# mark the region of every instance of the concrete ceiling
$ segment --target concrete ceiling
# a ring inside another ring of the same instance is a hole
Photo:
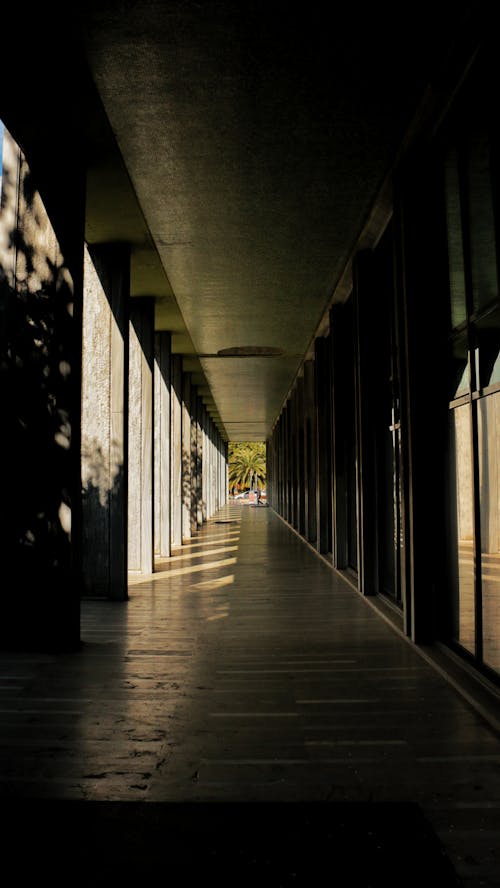
[[[269,433],[331,302],[348,294],[348,263],[361,235],[375,236],[386,219],[383,186],[434,66],[450,36],[449,9],[457,16],[460,3],[426,3],[342,8],[334,4],[298,6],[254,2],[106,1],[77,5],[77,25],[102,109],[89,155],[87,234],[89,241],[128,239],[133,244],[132,295],[156,296],[156,329],[172,330],[174,351],[185,354],[184,362],[223,434],[231,440],[264,440]],[[269,346],[280,352],[273,356],[217,356],[220,349]]]

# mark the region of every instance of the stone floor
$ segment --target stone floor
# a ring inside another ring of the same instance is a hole
[[[270,508],[229,505],[168,560],[157,562],[155,575],[131,577],[129,602],[82,601],[82,651],[61,655],[0,653],[0,796],[4,801],[44,799],[120,802],[277,802],[417,802],[439,837],[464,886],[500,886],[500,734],[445,677],[280,520]]]

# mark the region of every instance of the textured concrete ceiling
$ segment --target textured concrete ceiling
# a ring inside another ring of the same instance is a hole
[[[359,236],[368,221],[381,188],[448,32],[447,15],[458,4],[402,4],[400,10],[380,3],[370,10],[357,4],[345,9],[335,4],[299,6],[251,2],[114,2],[106,0],[79,7],[78,21],[91,74],[119,152],[100,155],[89,168],[88,238],[96,240],[128,235],[134,245],[132,279],[134,294],[157,296],[157,328],[174,330],[174,350],[186,353],[185,367],[191,371],[220,425],[231,440],[263,440],[270,431],[284,399],[341,280]],[[266,345],[282,351],[275,357],[217,357],[219,349]],[[131,186],[134,196],[113,201],[113,182],[121,195]]]

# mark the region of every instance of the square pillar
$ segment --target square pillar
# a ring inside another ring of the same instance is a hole
[[[154,517],[153,496],[153,391],[154,365],[154,299],[146,298],[133,298],[130,303],[129,397],[129,449],[128,472],[128,571],[150,575],[153,571],[153,521]]]
[[[171,533],[170,529],[171,513],[170,448],[171,424],[171,336],[169,332],[162,331],[155,333],[154,397],[154,554],[161,558],[169,557],[171,548]]]
[[[2,210],[0,214],[0,399],[2,422],[0,457],[3,469],[0,502],[0,554],[2,569],[2,595],[0,609],[0,647],[29,650],[74,650],[80,645],[80,513],[81,311],[83,291],[83,263],[84,175],[77,162],[63,183],[47,174],[44,195],[49,194],[51,211],[56,221],[66,212],[64,225],[55,226],[48,215],[27,160],[6,129],[0,142],[2,153]]]
[[[171,433],[170,437],[171,483],[171,545],[177,547],[182,545],[182,404],[182,355],[174,354],[171,361]]]
[[[297,528],[300,534],[304,536],[306,529],[305,516],[306,470],[305,463],[304,430],[304,379],[302,375],[297,381],[296,396],[296,455],[297,467],[296,474],[297,496]]]
[[[203,507],[203,404],[201,398],[197,397],[197,404],[196,430],[197,442],[197,446],[196,450],[197,456],[197,470],[196,474],[197,494],[197,512],[196,517],[197,525],[201,526],[204,520]]]
[[[202,492],[201,509],[203,522],[207,521],[208,513],[208,470],[209,448],[207,433],[207,412],[204,404],[202,404],[201,411],[201,426],[202,448],[202,464],[201,468],[202,476]]]
[[[85,285],[83,320],[82,401],[82,480],[83,492],[82,515],[83,530],[82,538],[83,592],[88,596],[127,600],[127,521],[128,397],[128,350],[129,338],[128,315],[130,252],[127,246],[110,244],[91,246],[85,256],[84,277]]]
[[[316,483],[317,548],[320,553],[332,553],[332,533],[331,522],[332,500],[332,479],[331,456],[332,443],[331,424],[331,393],[330,370],[330,342],[329,337],[319,337],[315,343],[316,420],[317,435],[316,446],[316,458],[317,468]]]
[[[192,493],[191,488],[192,484],[191,441],[191,380],[189,374],[184,373],[182,383],[182,494],[182,540],[191,538],[191,511]]]
[[[316,509],[316,474],[317,470],[316,449],[316,423],[315,400],[315,377],[314,362],[310,360],[304,363],[304,455],[306,478],[305,505],[305,536],[308,541],[315,545],[317,534]]]

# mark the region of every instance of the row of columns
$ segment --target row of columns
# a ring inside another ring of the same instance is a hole
[[[284,406],[267,444],[267,491],[268,501],[278,513],[308,541],[320,551],[327,551],[327,518],[325,507],[327,492],[322,489],[326,472],[324,456],[326,452],[324,403],[322,397],[323,381],[320,370],[322,342],[318,341],[316,360],[306,360],[295,386]]]
[[[83,529],[82,568],[83,594],[120,600],[127,597],[127,573],[152,574],[156,558],[169,558],[172,547],[180,546],[227,501],[227,445],[212,419],[189,373],[183,371],[181,354],[172,354],[171,332],[154,330],[154,299],[146,297],[129,299],[130,250],[122,245],[107,245],[88,248],[85,258],[82,381],[82,473],[83,489],[82,522]]]
[[[361,251],[354,261],[354,289],[349,303],[331,306],[328,333],[316,338],[312,357],[305,361],[267,443],[268,481],[268,500],[279,514],[338,569],[356,572],[359,590],[367,596],[377,591],[377,547],[380,535],[377,530],[376,457],[375,413],[377,409],[377,386],[381,387],[382,379],[377,352],[381,340],[380,329],[386,319],[378,317],[379,302],[373,298],[375,274],[371,254]]]
[[[434,632],[426,588],[416,589],[417,571],[409,565],[409,554],[416,553],[416,523],[409,527],[408,508],[429,494],[425,476],[418,487],[408,467],[408,433],[419,419],[418,434],[428,425],[418,411],[418,397],[406,395],[408,369],[402,352],[413,344],[414,329],[408,327],[408,310],[401,291],[394,288],[393,267],[396,246],[394,229],[390,224],[374,250],[360,250],[354,257],[352,270],[353,286],[348,300],[331,306],[327,333],[315,339],[312,357],[305,361],[267,443],[268,477],[268,501],[281,516],[339,570],[347,572],[364,596],[382,594],[399,609],[403,630],[414,640],[426,640]],[[419,454],[427,452],[420,445]]]

